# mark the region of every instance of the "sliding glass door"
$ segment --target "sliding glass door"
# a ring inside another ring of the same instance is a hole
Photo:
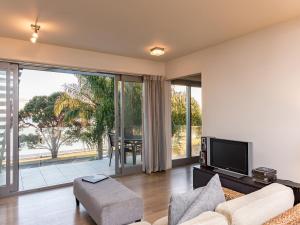
[[[142,94],[143,86],[141,77],[57,69],[49,69],[41,67],[29,67],[6,63],[0,63],[0,197],[16,191],[23,191],[63,185],[72,182],[75,178],[97,174],[105,174],[111,176],[142,172]]]
[[[18,126],[17,122],[18,120],[18,76],[18,66],[14,64],[4,63],[0,63],[0,197],[9,194],[10,192],[17,191],[18,187],[18,162],[17,164],[18,156],[18,142],[17,138]]]
[[[182,84],[172,84],[172,100],[171,104],[172,110],[172,159],[177,161],[184,160],[185,162],[189,162],[185,159],[189,159],[193,157],[198,157],[199,155],[201,143],[202,119],[201,114],[202,103],[201,98],[201,87],[193,85],[190,81],[189,84],[185,84],[182,81]]]

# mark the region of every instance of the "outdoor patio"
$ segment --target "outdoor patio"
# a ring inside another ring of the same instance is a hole
[[[98,174],[114,175],[115,171],[114,162],[109,168],[109,159],[106,158],[102,160],[96,160],[80,162],[74,162],[63,164],[50,165],[38,167],[30,168],[26,168],[20,169],[19,189],[20,191],[38,188],[60,184],[72,182],[76,178],[82,176],[88,176]]]
[[[111,166],[109,166],[109,158],[105,158],[101,160],[98,160],[75,162],[37,167],[31,168],[26,168],[20,169],[19,190],[21,191],[33,189],[50,186],[66,183],[72,182],[75,178],[83,176],[89,176],[97,174],[114,175],[115,173],[115,168],[114,157],[112,160]],[[128,157],[128,166],[132,161],[131,157]],[[137,163],[140,163],[140,158],[138,155],[137,159]]]

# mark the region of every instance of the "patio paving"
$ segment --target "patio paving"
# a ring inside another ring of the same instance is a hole
[[[30,168],[24,168],[20,169],[19,182],[19,190],[21,191],[39,188],[61,184],[66,183],[72,182],[75,178],[83,176],[89,176],[97,174],[103,174],[111,176],[115,174],[115,168],[114,157],[112,160],[111,166],[109,166],[109,158],[105,158],[101,160],[84,161],[78,162],[71,162],[63,164],[57,164],[38,167]],[[128,157],[128,166],[132,162],[131,157]],[[141,161],[140,157],[137,157],[137,164]]]
[[[108,159],[104,159],[102,160],[98,160],[79,162],[75,162],[63,164],[50,165],[32,168],[25,168],[20,170],[19,189],[20,191],[50,186],[60,184],[72,182],[76,177],[93,175],[101,173],[108,175],[114,175],[115,171],[114,164],[109,167],[108,163],[109,163]]]

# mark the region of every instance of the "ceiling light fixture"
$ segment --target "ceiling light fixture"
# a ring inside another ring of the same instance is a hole
[[[32,43],[36,43],[39,36],[38,33],[40,29],[40,26],[35,23],[36,24],[31,24],[31,27],[33,31],[32,36],[30,39],[30,40]]]
[[[164,48],[160,47],[155,47],[151,49],[150,50],[150,54],[154,56],[159,56],[164,55],[165,51]]]

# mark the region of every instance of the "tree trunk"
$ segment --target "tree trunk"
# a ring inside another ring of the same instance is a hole
[[[51,146],[49,150],[50,150],[52,158],[52,159],[56,159],[58,156],[59,144],[61,133],[61,131],[59,130],[55,130],[57,129],[52,128],[51,133],[50,146]]]
[[[98,140],[97,145],[98,159],[103,159],[103,141],[102,137],[99,137]]]
[[[52,159],[56,159],[58,156],[58,151],[55,147],[55,149],[51,149],[51,153]]]

